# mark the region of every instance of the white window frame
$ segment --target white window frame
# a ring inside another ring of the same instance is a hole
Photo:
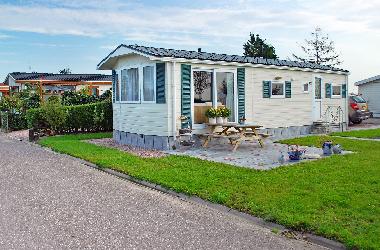
[[[233,73],[234,75],[234,99],[235,117],[235,121],[238,121],[238,102],[237,97],[238,99],[237,80],[237,69],[232,69],[214,68],[192,67],[191,72],[191,113],[192,121],[191,121],[194,129],[202,129],[206,127],[205,124],[195,124],[194,121],[194,85],[193,72],[198,71],[202,71],[211,72],[213,76],[212,87],[212,107],[216,109],[217,103],[217,99],[216,78],[216,74],[217,72],[222,73]]]
[[[156,64],[145,64],[144,66],[143,64],[139,70],[139,73],[141,69],[141,79],[140,89],[141,95],[140,97],[141,103],[156,103]],[[143,81],[144,77],[143,72],[144,67],[153,67],[153,101],[144,101],[144,90]],[[139,83],[140,81],[140,72],[139,74]]]
[[[342,94],[342,86],[338,84],[331,84],[331,98],[332,98],[336,99],[341,98]],[[340,94],[338,95],[334,95],[333,90],[334,87],[339,87],[340,89]]]
[[[119,101],[117,102],[115,98],[115,103],[134,104],[155,104],[156,102],[156,64],[154,63],[144,63],[146,64],[133,65],[126,67],[121,68],[118,72],[119,86]],[[124,101],[120,100],[122,99],[121,92],[122,92],[121,85],[121,71],[124,70],[132,69],[136,69],[137,67],[138,71],[138,94],[139,100],[137,101]],[[154,86],[153,91],[154,101],[142,101],[144,100],[143,95],[143,68],[149,66],[153,67],[154,76],[153,78]]]
[[[273,99],[284,99],[285,97],[285,81],[271,81],[270,88],[270,97]],[[273,95],[272,92],[272,88],[273,84],[282,84],[283,86],[283,94],[281,95]]]

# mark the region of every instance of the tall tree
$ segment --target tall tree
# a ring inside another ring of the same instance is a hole
[[[300,45],[301,48],[305,55],[304,56],[300,56],[293,54],[293,57],[297,60],[303,62],[312,62],[320,65],[333,66],[341,64],[342,62],[340,59],[340,54],[335,51],[335,47],[334,42],[330,40],[328,34],[324,34],[321,28],[317,27],[311,34],[311,40],[305,39],[305,45]]]
[[[71,69],[69,68],[65,68],[61,70],[59,70],[59,74],[71,74]]]
[[[268,44],[264,38],[264,40],[257,34],[250,33],[250,37],[248,41],[243,45],[244,53],[245,56],[258,57],[262,57],[268,59],[277,59],[278,57],[276,54],[275,49],[272,45]]]

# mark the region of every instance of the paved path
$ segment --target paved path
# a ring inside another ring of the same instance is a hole
[[[242,218],[216,210],[212,208],[189,202],[143,187],[91,168],[72,158],[56,154],[30,144],[9,139],[0,134],[0,249],[45,249],[94,248],[107,249],[133,248],[144,249],[149,248],[164,249],[224,249],[228,248],[251,249],[319,249],[320,247],[303,241],[291,240],[274,234]]]

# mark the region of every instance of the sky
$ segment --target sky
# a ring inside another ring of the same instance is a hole
[[[147,0],[133,0],[129,1],[117,0],[30,0],[0,0],[0,83],[9,72],[48,72],[57,73],[61,69],[69,67],[73,73],[111,73],[107,71],[96,71],[96,65],[119,44],[135,44],[168,48],[195,50],[201,46],[202,51],[242,55],[243,45],[249,37],[249,32],[258,33],[276,48],[277,55],[282,59],[291,58],[292,53],[301,54],[300,46],[316,27],[320,27],[335,43],[336,50],[340,53],[343,63],[338,67],[350,70],[349,81],[352,85],[356,81],[380,74],[380,16],[377,12],[380,8],[380,0],[237,0],[233,1],[217,0],[202,1],[198,0],[186,1],[165,0],[161,1]]]

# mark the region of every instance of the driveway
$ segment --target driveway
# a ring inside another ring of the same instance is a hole
[[[348,130],[356,130],[369,129],[373,129],[380,128],[380,118],[372,118],[365,120],[360,124],[350,124],[350,127],[349,125]]]
[[[187,201],[126,181],[84,165],[78,160],[51,152],[34,145],[10,139],[0,134],[0,249],[51,249],[86,248],[108,249],[133,248],[144,249],[148,248],[163,249],[183,248],[192,249],[224,249],[228,248],[251,249],[319,249],[322,247],[299,240],[290,239],[274,234],[268,229],[263,228],[246,219],[205,206]]]

